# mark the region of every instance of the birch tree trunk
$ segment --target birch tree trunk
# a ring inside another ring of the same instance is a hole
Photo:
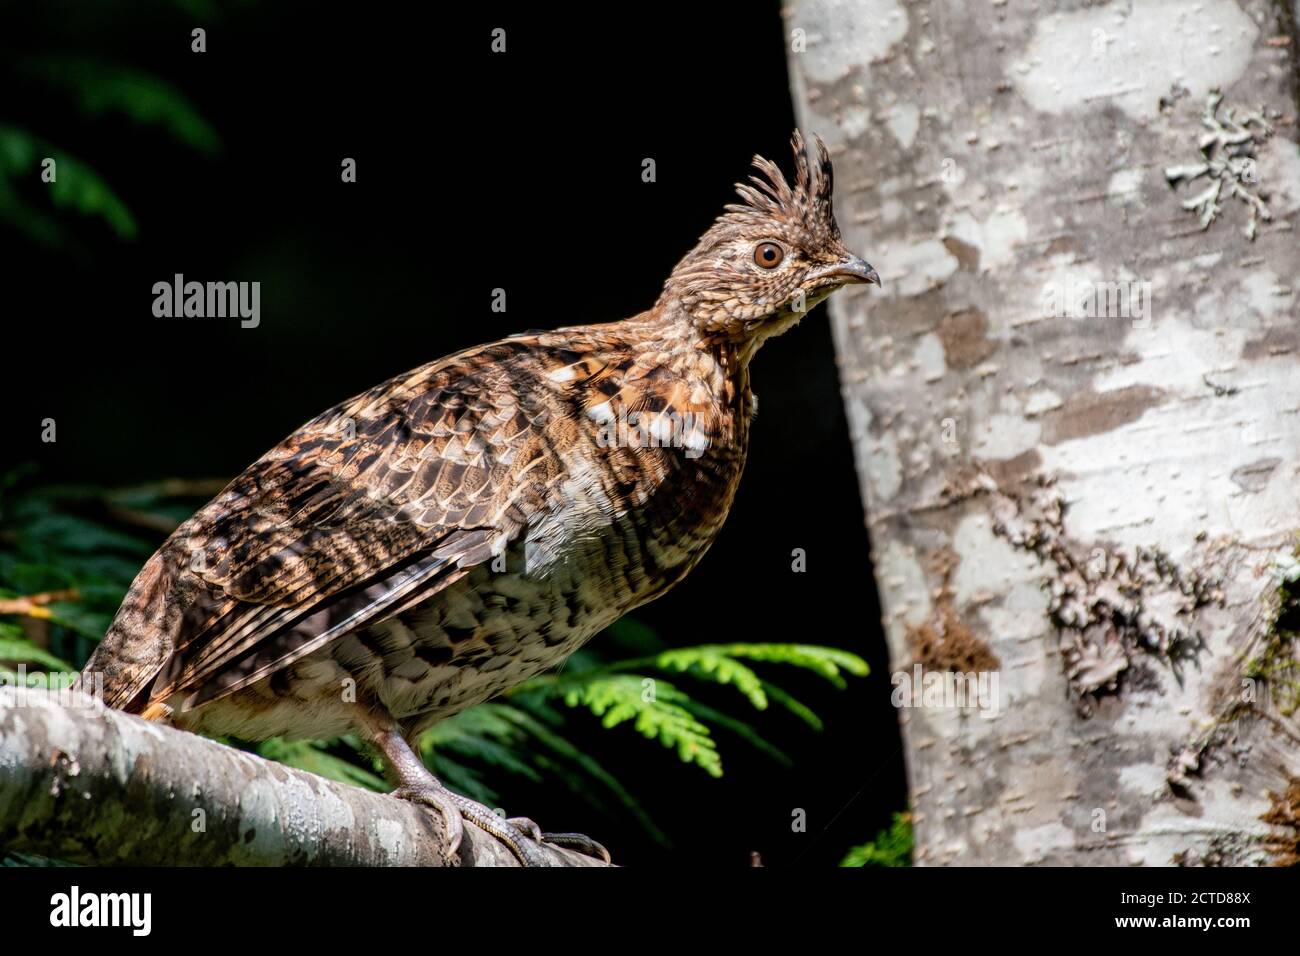
[[[1300,200],[1294,0],[1116,0],[1106,3],[1000,0],[791,0],[785,20],[799,124],[825,137],[836,163],[837,213],[848,246],[874,263],[884,279],[883,295],[858,286],[835,297],[831,311],[897,687],[920,864],[1261,864],[1295,861],[1300,824],[1300,675],[1294,598],[1300,509],[1300,242],[1295,227]],[[982,675],[985,684],[949,681],[947,698],[933,681],[953,673]],[[984,692],[963,707],[962,690]]]

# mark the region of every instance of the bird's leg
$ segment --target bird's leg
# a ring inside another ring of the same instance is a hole
[[[382,755],[397,786],[391,795],[430,806],[439,811],[444,821],[446,851],[449,859],[457,853],[463,836],[462,813],[451,798],[450,793],[431,773],[397,728],[371,718],[366,721],[367,737]]]
[[[517,827],[485,806],[449,790],[430,771],[394,722],[378,718],[372,713],[365,713],[363,722],[368,738],[383,756],[398,786],[393,792],[393,796],[434,807],[445,821],[447,853],[453,856],[459,848],[463,834],[463,819],[467,819],[505,844],[522,865],[545,867],[549,862]]]

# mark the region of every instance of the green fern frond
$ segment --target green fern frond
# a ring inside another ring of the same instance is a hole
[[[84,215],[96,215],[103,219],[121,239],[134,239],[137,232],[136,223],[125,204],[88,165],[26,131],[11,127],[0,126],[0,176],[7,179],[28,176],[35,178],[38,166],[45,157],[55,159],[56,179],[48,184],[50,200],[56,208],[75,211]],[[0,204],[0,212],[7,208]]]
[[[20,664],[36,664],[44,668],[62,671],[72,670],[70,665],[29,641],[0,638],[0,660]]]
[[[453,790],[469,798],[492,808],[499,806],[501,801],[500,793],[484,781],[482,772],[445,754],[438,759],[438,772],[440,781]]]
[[[220,139],[216,131],[179,90],[158,76],[144,71],[86,57],[61,54],[28,58],[14,66],[19,73],[70,94],[84,114],[94,117],[110,114],[125,116],[139,125],[160,127],[176,141],[210,157],[220,150]]]
[[[497,768],[509,774],[521,777],[535,783],[542,782],[542,776],[535,767],[524,758],[522,749],[518,747],[518,741],[509,737],[499,740],[476,733],[462,733],[445,739],[443,744],[426,757],[426,762],[430,764],[436,773],[448,754],[488,767]]]
[[[689,674],[697,678],[736,687],[757,710],[767,709],[768,701],[762,681],[754,671],[720,646],[704,646],[672,649],[650,657],[619,662],[609,666],[611,671],[627,672],[650,668]]]
[[[624,786],[597,762],[547,725],[563,723],[553,709],[545,706],[532,713],[524,700],[508,702],[487,702],[441,722],[423,734],[421,745],[426,761],[449,786],[483,802],[497,803],[499,797],[470,766],[480,765],[539,782],[550,776],[596,809],[606,813],[607,807],[590,785],[594,781],[602,785],[635,817],[655,840],[667,844],[666,838]]]
[[[697,764],[714,778],[722,775],[721,762],[708,728],[697,720],[681,703],[687,697],[665,681],[628,674],[604,672],[537,678],[521,686],[540,690],[550,696],[557,697],[571,708],[586,708],[599,718],[604,727],[613,728],[631,720],[641,734],[677,751],[683,762]]]
[[[814,645],[737,643],[672,649],[599,667],[589,662],[567,673],[533,679],[516,689],[514,696],[523,701],[533,692],[561,699],[568,707],[584,707],[600,717],[607,728],[634,719],[640,732],[678,750],[684,760],[702,767],[715,776],[721,776],[721,764],[708,722],[726,728],[781,763],[789,763],[787,757],[761,737],[751,725],[707,706],[667,683],[634,672],[656,670],[683,673],[703,681],[736,687],[756,709],[765,710],[773,701],[819,731],[823,724],[811,709],[759,675],[741,659],[790,664],[814,671],[842,688],[846,685],[842,671],[864,676],[869,670],[865,661],[849,652]]]
[[[768,698],[782,707],[803,721],[814,730],[820,732],[824,726],[822,721],[811,708],[801,702],[779,687],[765,680],[763,686]]]
[[[436,749],[467,736],[507,738],[513,734],[515,728],[497,713],[497,709],[489,704],[471,708],[439,722],[428,729],[421,735],[420,744],[422,749]]]
[[[604,804],[588,784],[592,780],[601,784],[635,817],[650,836],[665,847],[671,843],[627,788],[594,758],[580,750],[551,727],[564,723],[559,715],[549,706],[532,707],[525,697],[511,702],[481,705],[500,708],[503,718],[518,723],[544,751],[534,753],[539,765],[555,774],[572,792],[600,810],[604,810]],[[547,760],[546,753],[554,754],[559,761]],[[569,771],[568,765],[576,766],[578,773]]]
[[[631,670],[648,668],[689,673],[722,683],[732,683],[750,698],[755,707],[763,710],[766,706],[764,687],[752,670],[738,662],[737,658],[763,662],[788,664],[813,671],[843,689],[846,685],[840,671],[845,671],[856,676],[865,676],[869,671],[867,663],[859,656],[839,649],[815,645],[784,643],[735,643],[723,645],[706,645],[668,650],[652,656],[621,662],[613,666],[620,670]]]
[[[794,763],[789,756],[762,737],[752,725],[691,698],[687,698],[680,703],[686,709],[703,722],[720,727],[731,732],[777,763],[789,767]]]
[[[13,623],[0,621],[0,661],[16,664],[35,664],[48,669],[59,671],[69,671],[73,669],[71,665],[54,654],[32,642],[24,633],[21,627]]]
[[[262,757],[336,781],[382,792],[389,789],[382,778],[351,761],[330,753],[329,748],[340,742],[335,740],[291,741],[276,737],[257,744],[256,751]]]
[[[812,670],[842,689],[846,686],[840,670],[864,677],[869,669],[865,661],[852,653],[833,648],[800,644],[765,644],[738,643],[726,645],[706,645],[668,650],[652,656],[619,662],[608,667],[611,672],[651,668],[686,673],[696,678],[734,686],[743,693],[757,709],[765,710],[770,702],[775,702],[818,731],[824,726],[812,710],[779,687],[761,678],[738,658],[774,663],[784,663]]]
[[[843,867],[910,867],[914,844],[914,838],[910,815],[906,813],[894,813],[890,828],[878,832],[874,840],[850,849],[839,865]]]
[[[855,654],[837,648],[815,645],[788,643],[737,643],[716,647],[718,652],[731,656],[756,661],[787,664],[808,669],[827,679],[840,689],[844,689],[847,685],[840,672],[845,671],[854,676],[863,677],[869,673],[869,668],[865,660]]]

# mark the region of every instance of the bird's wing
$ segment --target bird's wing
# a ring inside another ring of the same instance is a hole
[[[271,674],[338,637],[424,600],[518,540],[531,521],[560,504],[564,453],[579,435],[566,421],[577,385],[607,363],[521,337],[452,356],[379,386],[317,417],[249,468],[168,540],[179,574],[195,578],[170,656],[157,670],[150,702],[187,692],[186,707],[222,697]],[[115,694],[132,701],[155,675],[146,673]]]

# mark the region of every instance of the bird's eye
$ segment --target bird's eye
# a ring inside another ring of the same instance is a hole
[[[765,269],[774,269],[783,261],[784,252],[781,246],[773,242],[762,242],[755,247],[754,254],[754,260],[757,265]]]

